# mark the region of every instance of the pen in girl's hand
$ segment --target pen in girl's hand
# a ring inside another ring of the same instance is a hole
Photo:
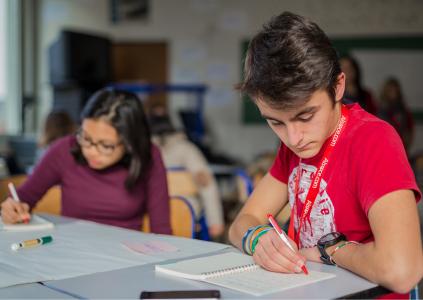
[[[16,191],[14,184],[11,182],[8,183],[8,188],[11,195],[13,199],[14,200],[19,203],[20,203],[20,200]],[[23,223],[29,223],[29,217],[23,217],[22,220]]]
[[[272,226],[276,231],[281,239],[291,250],[295,252],[294,248],[292,246],[289,242],[285,234],[279,226],[274,218],[272,214],[267,214],[267,217],[269,221]],[[301,266],[301,268],[304,273],[304,274],[308,275],[308,271],[305,265]]]

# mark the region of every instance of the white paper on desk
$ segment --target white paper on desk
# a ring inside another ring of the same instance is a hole
[[[29,223],[5,224],[2,221],[0,217],[0,229],[8,231],[29,231],[44,230],[53,229],[55,225],[51,222],[37,215],[33,214],[31,218]]]
[[[204,281],[214,284],[258,296],[269,294],[317,282],[335,277],[335,275],[333,274],[315,271],[310,271],[308,275],[302,273],[296,274],[290,274],[274,273],[260,268],[253,271],[226,275],[226,276],[210,278]]]
[[[286,274],[267,271],[255,264],[252,257],[241,253],[228,252],[203,257],[184,260],[173,263],[156,265],[155,270],[162,273],[184,278],[203,281],[257,296],[269,294],[317,282],[323,280],[335,277],[335,274],[314,271],[310,271],[308,275],[302,274]]]
[[[208,253],[226,248],[228,245],[207,242],[170,236],[151,234],[144,234],[137,231],[83,221],[78,221],[70,223],[56,225],[51,234],[54,242],[31,249],[24,249],[20,251],[11,251],[10,245],[19,241],[40,237],[34,232],[0,232],[0,288],[22,283],[26,283],[49,280],[55,280],[108,271],[147,264],[175,258],[184,258],[192,255]],[[173,252],[164,252],[156,256],[151,256],[129,251],[120,245],[121,240],[137,242],[145,242],[155,240],[162,240],[177,247],[181,251]]]

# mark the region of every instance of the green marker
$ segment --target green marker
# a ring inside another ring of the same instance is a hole
[[[52,236],[45,236],[40,238],[29,240],[27,240],[19,243],[15,243],[11,245],[11,249],[15,251],[16,251],[23,248],[30,248],[35,247],[52,242],[53,240]]]

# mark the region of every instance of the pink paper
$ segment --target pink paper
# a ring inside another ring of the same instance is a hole
[[[171,244],[166,242],[160,241],[151,241],[147,242],[138,242],[140,243],[134,242],[123,242],[122,244],[132,250],[138,252],[149,255],[152,255],[157,253],[166,252],[174,252],[179,251],[179,249]]]

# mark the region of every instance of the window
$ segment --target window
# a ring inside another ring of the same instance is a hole
[[[6,86],[6,78],[5,74],[7,69],[6,62],[6,0],[0,0],[0,133],[3,133],[5,130],[5,108]]]
[[[21,41],[20,37],[21,27],[21,9],[22,5],[20,0],[0,0],[0,134],[4,133],[11,134],[16,134],[20,133],[21,127],[21,106],[22,100],[21,85]]]

